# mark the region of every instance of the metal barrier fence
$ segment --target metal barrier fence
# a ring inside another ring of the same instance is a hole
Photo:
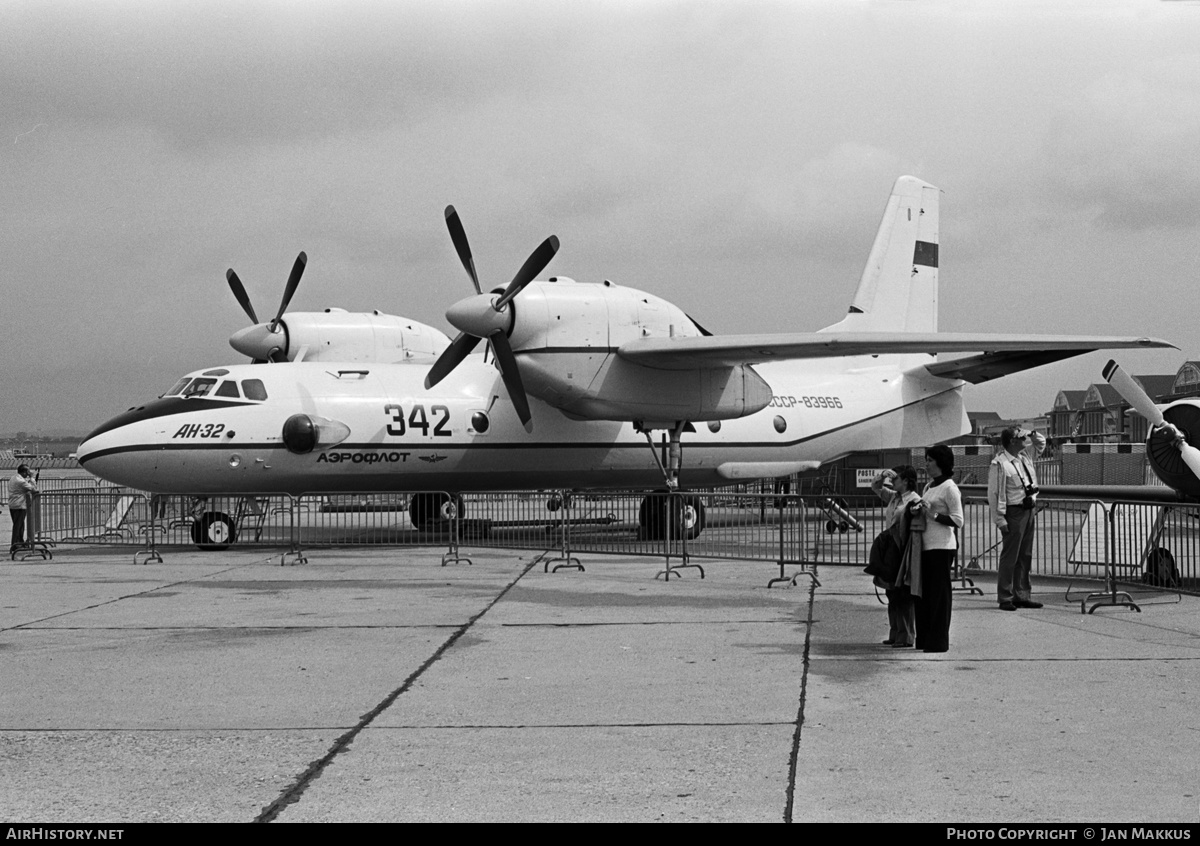
[[[793,581],[801,572],[815,579],[814,549],[806,540],[810,533],[804,497],[740,493],[634,493],[504,492],[458,495],[435,491],[406,494],[346,493],[205,495],[199,496],[145,494],[119,488],[97,489],[60,486],[37,497],[29,536],[36,542],[12,557],[51,556],[54,546],[81,545],[133,548],[135,563],[162,561],[161,550],[187,546],[218,550],[233,547],[287,548],[281,563],[304,563],[306,550],[321,547],[448,547],[441,563],[470,562],[459,550],[463,542],[477,547],[535,549],[547,552],[545,569],[584,568],[577,552],[663,557],[665,579],[688,567],[704,573],[698,558],[770,561],[779,566],[779,581]],[[801,570],[789,576],[786,568],[796,566]]]
[[[865,567],[873,539],[883,527],[882,508],[876,498],[768,494],[734,491],[675,493],[519,491],[454,495],[443,492],[400,494],[338,493],[182,496],[151,495],[124,489],[62,486],[42,492],[31,514],[33,546],[12,555],[48,557],[57,545],[104,545],[134,548],[134,561],[161,560],[160,550],[185,546],[286,548],[282,563],[305,561],[304,551],[327,546],[447,547],[442,563],[469,562],[459,546],[545,550],[547,569],[584,568],[579,554],[656,556],[665,559],[667,579],[684,566],[703,571],[696,559],[771,561],[780,567],[779,580],[789,581],[788,566],[815,578],[815,563]],[[1112,594],[1116,583],[1200,592],[1200,506],[1050,500],[1039,503],[1033,574],[1104,581]],[[991,520],[985,499],[964,498],[965,523],[959,534],[958,576],[966,589],[971,575],[997,569],[1002,537]]]

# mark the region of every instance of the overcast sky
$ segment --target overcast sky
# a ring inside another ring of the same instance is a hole
[[[225,269],[235,267],[261,316],[273,314],[297,252],[310,258],[293,310],[379,308],[449,330],[444,309],[472,291],[446,233],[442,209],[452,202],[461,213],[484,285],[505,285],[536,244],[556,233],[563,246],[544,274],[624,284],[667,297],[715,333],[810,331],[838,321],[848,307],[893,181],[908,172],[941,187],[941,330],[1160,336],[1182,350],[1115,353],[1130,373],[1173,373],[1185,359],[1199,358],[1200,176],[1200,3],[1153,0],[781,2],[531,1],[457,2],[65,2],[0,2],[0,430],[89,429],[113,414],[161,393],[186,371],[240,361],[227,338],[249,322],[226,287]],[[1109,354],[1101,352],[966,390],[968,408],[1022,417],[1048,411],[1058,390],[1096,383]]]

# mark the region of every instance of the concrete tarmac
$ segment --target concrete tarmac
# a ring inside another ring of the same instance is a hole
[[[1158,593],[1143,596],[1143,611],[1107,607],[1085,616],[1060,581],[1034,581],[1043,609],[1002,612],[995,607],[993,575],[980,578],[986,596],[955,595],[951,652],[937,655],[885,647],[886,613],[859,567],[818,567],[821,586],[766,587],[777,566],[706,560],[703,580],[693,569],[668,583],[656,578],[661,560],[584,555],[585,572],[546,573],[534,553],[470,549],[473,564],[440,565],[440,550],[314,550],[305,565],[281,567],[279,553],[167,551],[165,563],[134,565],[131,553],[89,549],[0,566],[0,820],[11,822],[275,821],[845,821],[1196,823],[1200,817],[1200,598]]]

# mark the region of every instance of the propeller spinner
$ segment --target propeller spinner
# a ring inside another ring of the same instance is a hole
[[[280,305],[274,317],[267,324],[259,322],[242,282],[232,268],[227,271],[226,278],[231,290],[238,302],[254,324],[235,333],[230,339],[231,346],[237,351],[256,361],[280,361],[286,356],[287,344],[286,327],[282,327],[281,319],[296,291],[307,262],[306,254],[302,251],[297,257],[286,285]]]
[[[460,333],[436,361],[425,379],[426,390],[435,386],[466,358],[482,339],[487,339],[494,349],[504,383],[520,419],[527,432],[532,432],[531,412],[517,363],[508,336],[512,328],[513,314],[510,303],[548,264],[559,248],[559,240],[552,235],[536,248],[500,295],[482,293],[465,232],[455,209],[449,205],[445,211],[447,226],[457,253],[477,293],[453,305],[446,313],[446,318]]]
[[[1152,427],[1152,434],[1156,430],[1163,432],[1169,436],[1174,447],[1179,451],[1181,459],[1196,479],[1200,481],[1200,449],[1190,444],[1184,432],[1170,422],[1166,420],[1162,412],[1134,379],[1123,371],[1115,361],[1110,360],[1103,370],[1103,376],[1127,402],[1149,421]]]

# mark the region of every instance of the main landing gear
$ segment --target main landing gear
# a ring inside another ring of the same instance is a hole
[[[432,493],[421,493],[411,496],[409,510],[410,518],[414,527],[419,529],[435,527],[439,524],[446,524],[457,517],[461,519],[464,514],[463,497],[459,494],[455,494],[452,499],[448,494]]]
[[[706,523],[705,509],[699,497],[687,495],[672,495],[666,490],[647,495],[642,501],[639,510],[639,523],[642,538],[657,540],[695,539],[704,530]]]
[[[704,578],[704,569],[698,565],[690,563],[685,542],[696,538],[705,528],[704,506],[698,496],[679,494],[679,474],[682,463],[681,433],[695,430],[685,421],[676,421],[671,426],[656,426],[635,422],[635,427],[644,434],[665,480],[666,491],[646,495],[639,508],[640,535],[645,540],[666,540],[668,551],[666,569],[659,574],[667,580],[681,568],[696,568]],[[666,428],[668,435],[664,459],[660,457],[651,435],[652,428]],[[670,551],[676,541],[682,541],[682,564],[672,567]]]
[[[639,524],[644,539],[695,539],[705,528],[704,506],[698,496],[678,496],[678,478],[682,463],[681,435],[685,431],[695,431],[687,421],[675,421],[671,426],[634,423],[635,427],[645,435],[655,460],[663,474],[667,490],[647,495],[639,507]],[[665,428],[669,435],[662,458],[650,432],[655,428]]]
[[[237,540],[237,531],[234,521],[226,513],[215,511],[206,511],[193,521],[191,527],[192,540],[200,550],[209,551],[218,551],[226,549]]]

